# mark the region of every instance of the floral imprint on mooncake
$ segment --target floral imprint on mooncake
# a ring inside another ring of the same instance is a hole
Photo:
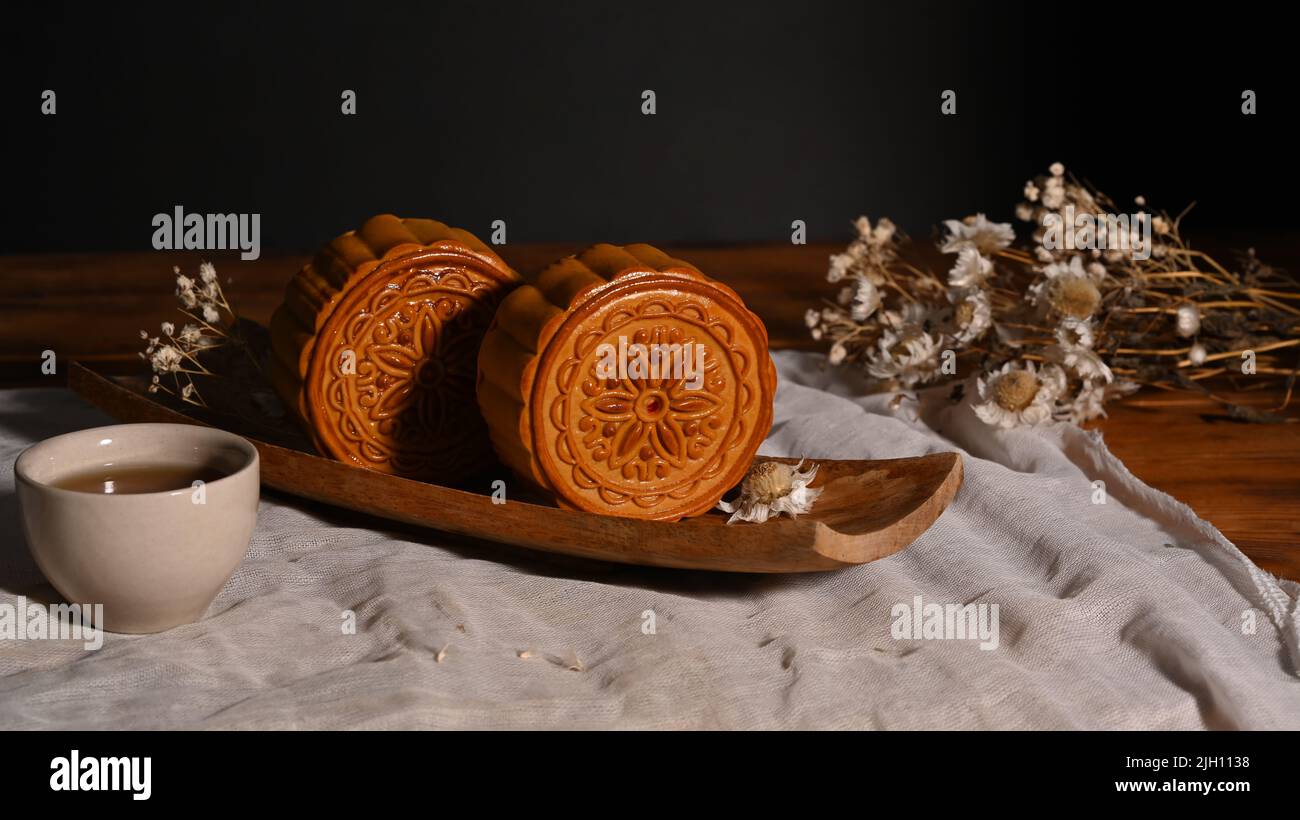
[[[642,377],[600,378],[595,366],[580,386],[585,397],[580,404],[585,414],[578,422],[582,443],[595,459],[619,470],[623,479],[644,482],[667,478],[671,469],[684,469],[689,461],[699,460],[726,429],[724,399],[719,395],[726,384],[717,359],[708,355],[708,346],[700,344],[694,336],[686,337],[681,328],[660,326],[637,331],[632,338],[632,344],[676,350],[681,358],[662,362],[652,375]],[[683,364],[697,349],[703,351],[703,361]]]
[[[580,509],[609,512],[625,505],[638,509],[637,516],[672,520],[707,509],[744,474],[771,421],[770,395],[774,379],[763,328],[730,291],[697,275],[667,271],[624,274],[577,297],[573,308],[548,342],[536,372],[531,418],[534,447],[546,472],[566,471],[568,480],[550,482],[563,501]],[[700,377],[659,372],[643,378],[603,377],[597,367],[603,345],[618,346],[621,339],[628,344],[700,345],[703,349]]]
[[[428,264],[441,261],[417,254],[386,263],[349,291],[319,335],[308,383],[318,445],[335,457],[367,468],[423,480],[440,480],[477,467],[490,458],[486,428],[474,404],[464,399],[474,392],[477,349],[503,293],[496,278],[467,265]]]

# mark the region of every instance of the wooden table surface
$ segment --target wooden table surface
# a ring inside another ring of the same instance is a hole
[[[1300,581],[1300,424],[1255,425],[1229,420],[1216,404],[1195,395],[1144,390],[1122,403],[1111,404],[1110,417],[1097,423],[1110,447],[1139,478],[1189,504],[1267,571]],[[128,370],[139,369],[140,329],[155,332],[162,320],[174,320],[173,264],[194,275],[201,257],[197,252],[0,255],[0,386],[50,384],[40,373],[42,350],[55,350],[60,362],[93,361]],[[729,247],[709,246],[665,248],[736,288],[767,325],[774,348],[815,349],[802,320],[805,309],[833,290],[824,280],[827,257],[842,245],[813,244]],[[280,300],[285,285],[307,254],[268,254],[255,261],[240,261],[233,252],[203,254],[215,263],[232,302],[243,316],[265,323]],[[526,274],[581,247],[577,244],[505,246],[499,251],[512,266]],[[1236,399],[1262,408],[1277,404],[1278,393],[1259,390],[1233,394]],[[1292,405],[1288,415],[1300,418],[1300,406]],[[1289,260],[1264,257],[1285,265]]]

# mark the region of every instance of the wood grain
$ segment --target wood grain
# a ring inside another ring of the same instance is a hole
[[[1217,405],[1195,396],[1144,391],[1123,403],[1111,405],[1110,418],[1093,425],[1102,431],[1113,451],[1143,480],[1189,504],[1268,571],[1300,581],[1300,424],[1259,426],[1226,420]],[[0,384],[50,384],[39,372],[41,350],[54,349],[64,363],[77,359],[96,361],[122,372],[138,371],[138,331],[171,317],[174,307],[171,265],[194,271],[201,256],[193,251],[0,256]],[[743,294],[748,306],[766,322],[773,348],[814,348],[802,320],[804,309],[834,291],[824,280],[827,257],[843,247],[838,245],[667,246],[664,251],[690,261]],[[281,299],[284,286],[307,254],[269,254],[256,261],[240,262],[235,253],[210,253],[224,279],[234,278],[227,289],[245,315],[264,324]],[[1300,246],[1291,235],[1242,234],[1202,244],[1230,259],[1224,248],[1257,247],[1262,258],[1293,270],[1300,261]],[[505,246],[500,253],[517,270],[530,274],[556,258],[581,249],[579,242]],[[1249,391],[1235,397],[1265,408],[1281,398],[1275,393]],[[1300,408],[1293,404],[1287,414],[1300,418]]]
[[[1208,520],[1267,572],[1300,581],[1300,424],[1258,425],[1229,419],[1218,404],[1197,396],[1145,391],[1126,401],[1113,405],[1108,418],[1088,425],[1101,430],[1108,446],[1140,479],[1189,505],[1200,516]],[[1261,408],[1275,407],[1280,397],[1275,393],[1225,392],[1236,401]]]
[[[793,520],[785,516],[760,524],[726,525],[726,515],[716,512],[674,523],[600,515],[518,500],[495,503],[490,495],[415,481],[342,463],[252,438],[261,458],[261,477],[263,485],[315,501],[406,523],[548,552],[621,563],[745,573],[778,573],[828,571],[876,560],[906,548],[934,522],[954,497],[962,481],[962,462],[956,452],[878,461],[822,461],[813,485],[824,490],[812,512]],[[69,387],[92,403],[123,422],[201,423],[141,395],[142,383],[131,389],[77,364],[69,373]]]
[[[142,329],[155,333],[161,320],[175,320],[174,265],[193,275],[202,259],[210,256],[220,274],[228,296],[242,315],[265,326],[282,300],[286,284],[307,258],[307,254],[268,254],[255,261],[241,261],[234,252],[148,252],[144,253],[0,255],[0,383],[40,383],[41,351],[54,349],[62,360],[103,362],[134,368]],[[665,248],[670,254],[679,255],[742,293],[748,306],[765,321],[773,347],[814,347],[803,323],[803,309],[822,292],[831,293],[811,272],[824,265],[834,245],[805,246],[773,245],[739,249],[707,246]],[[562,256],[583,248],[580,244],[553,244],[500,247],[501,256],[516,270],[531,274]]]

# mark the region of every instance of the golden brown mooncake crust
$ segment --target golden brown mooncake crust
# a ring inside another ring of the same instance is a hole
[[[693,266],[646,244],[624,246],[598,245],[549,265],[534,282],[517,288],[503,300],[480,348],[477,397],[497,453],[509,467],[567,507],[599,513],[659,520],[675,520],[704,513],[742,479],[770,427],[776,383],[765,327],[733,290],[710,279]],[[680,378],[598,378],[596,364],[602,344],[618,345],[620,336],[629,344],[705,345],[702,383]]]
[[[414,479],[453,483],[492,460],[487,431],[473,398],[478,347],[501,299],[523,281],[496,253],[470,233],[430,219],[403,219],[387,214],[371,218],[359,229],[334,239],[293,277],[271,322],[272,352],[268,377],[286,404],[294,410],[322,453],[349,463]]]

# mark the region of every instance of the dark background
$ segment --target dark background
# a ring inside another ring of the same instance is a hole
[[[157,212],[260,212],[264,249],[311,249],[377,212],[434,217],[487,236],[492,219],[506,219],[511,243],[542,240],[683,242],[788,241],[792,219],[807,221],[810,239],[845,239],[857,214],[889,215],[914,234],[928,234],[937,221],[979,210],[1009,220],[1024,181],[1058,159],[1129,207],[1135,193],[1172,212],[1197,199],[1189,232],[1290,229],[1296,221],[1293,125],[1296,75],[1289,15],[1271,5],[1168,6],[1137,12],[1124,3],[1071,4],[1069,9],[966,3],[421,3],[27,4],[7,7],[2,93],[7,165],[0,251],[148,249]],[[1240,96],[1245,87],[1258,92],[1258,115],[1242,116]],[[940,93],[957,90],[957,116],[940,116]],[[358,92],[357,116],[339,113],[343,88]],[[40,115],[40,93],[56,90],[58,115]],[[658,114],[640,114],[642,90],[656,91]]]

